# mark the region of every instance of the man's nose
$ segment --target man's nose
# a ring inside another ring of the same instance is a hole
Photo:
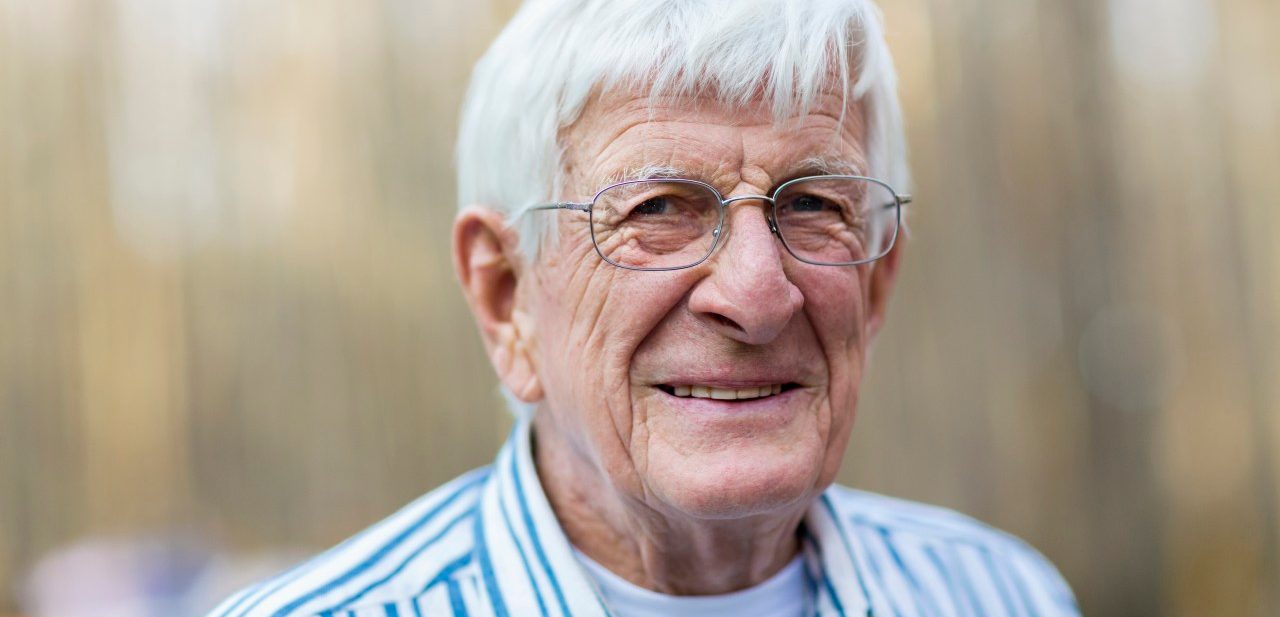
[[[724,234],[709,264],[713,271],[696,286],[690,298],[690,309],[716,329],[733,339],[750,344],[766,344],[777,337],[803,305],[803,295],[787,276],[782,261],[787,258],[766,217],[769,207],[768,200],[730,200]]]

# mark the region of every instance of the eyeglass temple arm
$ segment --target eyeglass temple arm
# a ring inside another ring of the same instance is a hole
[[[898,205],[906,205],[911,203],[913,199],[911,195],[896,195],[896,202],[886,203],[882,205],[882,209],[890,209]]]
[[[563,209],[586,212],[590,210],[590,203],[556,202],[554,203],[539,204],[528,208],[529,211],[542,210],[552,210]]]

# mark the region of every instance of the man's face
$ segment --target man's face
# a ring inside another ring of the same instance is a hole
[[[545,398],[538,413],[539,439],[565,446],[584,468],[599,470],[626,496],[699,518],[733,518],[807,503],[834,479],[850,431],[868,342],[877,328],[883,303],[873,297],[889,291],[896,254],[872,265],[853,267],[810,266],[791,257],[767,226],[764,201],[738,201],[728,207],[724,236],[711,259],[693,268],[668,272],[627,271],[604,262],[594,251],[585,212],[555,212],[561,238],[522,277],[516,297],[517,311],[528,316],[532,357]],[[766,104],[732,110],[709,99],[602,96],[562,136],[567,148],[563,197],[585,202],[611,179],[648,166],[662,166],[716,187],[725,196],[764,194],[790,179],[822,173],[812,162],[824,159],[865,170],[861,114],[851,109],[841,124],[841,97],[828,92],[803,116],[778,126]],[[763,395],[741,401],[699,397],[762,387]]]

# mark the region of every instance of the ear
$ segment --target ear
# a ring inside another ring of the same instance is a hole
[[[486,207],[470,206],[461,211],[454,222],[452,235],[454,268],[492,364],[500,380],[512,394],[524,402],[533,403],[542,399],[543,394],[533,357],[533,333],[532,321],[520,305],[519,287],[521,273],[517,234],[508,227],[502,214]]]
[[[868,291],[867,319],[865,323],[866,340],[872,340],[883,325],[889,301],[896,284],[903,251],[907,242],[907,231],[904,225],[900,230],[892,248],[889,253],[871,264],[870,279]]]

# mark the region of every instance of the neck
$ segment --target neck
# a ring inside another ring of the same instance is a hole
[[[597,563],[630,582],[653,591],[675,595],[705,595],[729,593],[759,584],[781,570],[801,550],[797,531],[806,511],[803,507],[730,519],[698,519],[648,501],[653,495],[644,489],[642,498],[622,493],[598,465],[567,443],[557,439],[557,430],[540,430],[536,415],[534,423],[534,459],[541,483],[559,523],[573,545]]]

